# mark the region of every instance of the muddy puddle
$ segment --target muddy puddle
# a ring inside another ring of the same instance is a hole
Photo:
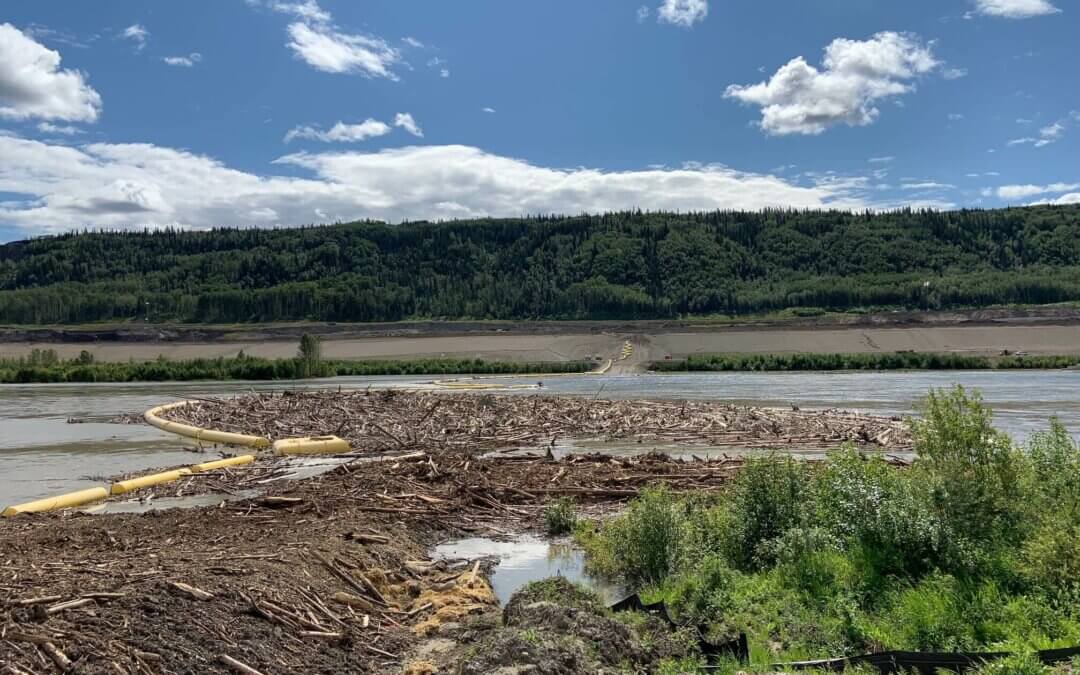
[[[450,541],[435,547],[432,555],[436,559],[473,561],[479,559],[493,559],[497,561],[490,578],[493,590],[500,604],[505,604],[515,592],[530,582],[559,576],[590,589],[597,593],[606,604],[612,604],[624,598],[628,594],[621,586],[589,574],[585,568],[585,553],[566,540],[547,540],[531,535],[522,535],[503,540],[484,538],[467,538]]]

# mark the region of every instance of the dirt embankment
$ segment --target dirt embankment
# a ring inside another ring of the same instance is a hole
[[[336,359],[476,358],[504,361],[558,361],[617,358],[627,339],[635,345],[630,360],[614,369],[636,371],[646,362],[703,353],[878,352],[904,351],[949,352],[995,355],[1004,350],[1044,354],[1080,353],[1080,310],[1060,306],[1030,309],[924,313],[902,312],[853,316],[831,316],[741,323],[689,321],[563,322],[416,322],[381,324],[285,324],[226,326],[163,326],[134,324],[102,328],[26,327],[0,328],[0,357],[26,356],[34,349],[54,349],[64,358],[73,358],[86,349],[100,361],[150,360],[162,355],[174,359],[233,357],[241,351],[253,357],[284,358],[295,356],[298,337],[307,331],[324,336],[324,356]]]
[[[429,559],[429,547],[437,541],[460,535],[501,535],[538,525],[545,502],[555,494],[573,494],[584,511],[597,514],[633,496],[644,486],[666,481],[676,489],[718,489],[728,481],[738,462],[679,462],[658,455],[629,459],[596,456],[549,460],[542,458],[481,458],[468,451],[425,452],[391,462],[357,462],[313,480],[273,484],[271,496],[223,503],[217,507],[110,516],[60,515],[21,516],[0,521],[0,548],[7,552],[0,564],[0,662],[16,673],[212,673],[237,672],[236,662],[261,673],[432,672],[424,662],[467,663],[478,651],[458,646],[479,644],[501,624],[483,567],[456,567]]]

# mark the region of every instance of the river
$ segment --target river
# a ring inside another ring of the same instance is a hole
[[[232,382],[28,385],[0,385],[0,506],[99,484],[102,478],[125,472],[192,462],[196,456],[177,438],[147,426],[111,424],[98,421],[69,424],[68,419],[102,420],[124,413],[139,413],[157,404],[190,397],[220,397],[252,391],[315,388],[403,387],[431,381],[431,377],[406,376],[349,378],[295,382]],[[914,402],[930,389],[958,383],[980,391],[995,412],[996,426],[1020,439],[1046,427],[1048,418],[1056,415],[1074,435],[1080,428],[1080,371],[1006,371],[906,372],[660,374],[556,377],[543,379],[543,389],[507,390],[524,396],[538,393],[627,398],[666,398],[711,399],[767,406],[797,405],[804,409],[836,408],[890,415],[911,413]],[[488,380],[509,385],[537,383],[537,376]]]

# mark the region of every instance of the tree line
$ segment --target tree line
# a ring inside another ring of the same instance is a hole
[[[887,213],[773,210],[754,212],[661,213],[632,211],[595,215],[388,224],[366,221],[328,226],[268,230],[223,228],[206,231],[82,232],[15,242],[0,246],[0,324],[55,324],[135,320],[211,323],[287,320],[388,321],[407,319],[636,319],[715,315],[741,315],[782,310],[934,309],[1009,304],[1039,304],[1080,300],[1080,206],[1042,206],[1017,209],[938,211],[904,209]]]

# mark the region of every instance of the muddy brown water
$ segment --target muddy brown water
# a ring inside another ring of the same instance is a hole
[[[428,376],[347,378],[293,382],[229,382],[106,384],[0,385],[0,506],[100,484],[100,478],[120,473],[205,460],[207,456],[194,454],[178,438],[147,426],[110,424],[103,421],[123,413],[138,413],[159,404],[188,397],[221,397],[249,392],[307,388],[409,387],[432,381]],[[1080,371],[915,372],[657,374],[553,377],[483,378],[484,382],[512,387],[543,382],[543,388],[505,390],[518,395],[557,394],[624,399],[647,398],[712,399],[766,406],[797,405],[804,409],[836,408],[888,415],[911,413],[913,403],[929,389],[959,384],[980,390],[994,410],[998,427],[1021,439],[1047,426],[1048,417],[1057,416],[1074,434],[1080,430]],[[608,444],[588,448],[612,452],[634,452],[649,448]],[[71,418],[92,421],[69,425]]]

